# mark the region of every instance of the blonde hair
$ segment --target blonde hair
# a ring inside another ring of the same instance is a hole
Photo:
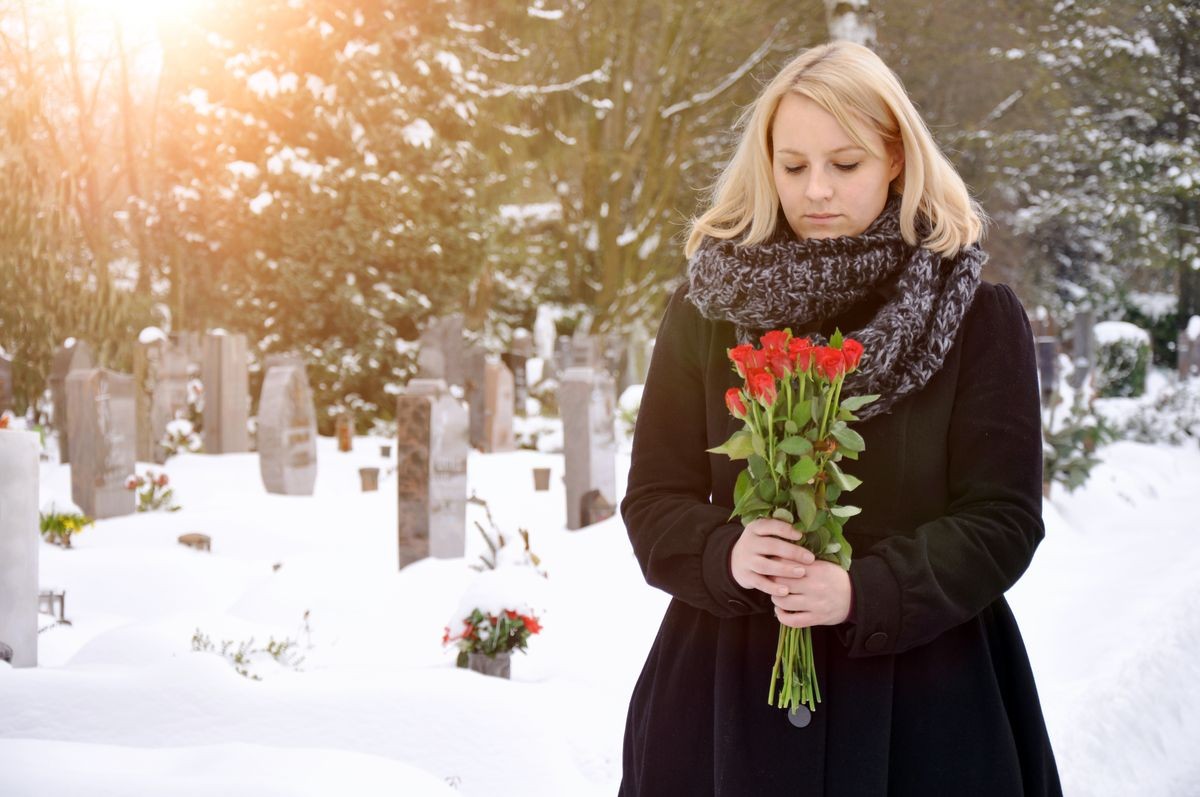
[[[692,222],[685,250],[689,259],[706,236],[731,240],[746,231],[742,245],[762,243],[775,232],[780,201],[773,182],[771,129],[781,98],[790,93],[808,98],[835,118],[855,143],[882,158],[887,154],[874,151],[863,137],[861,126],[864,122],[877,132],[889,149],[901,144],[904,157],[903,169],[892,183],[891,191],[902,195],[900,222],[902,237],[911,245],[920,245],[948,257],[980,239],[985,217],[956,170],[939,148],[897,77],[871,49],[851,42],[836,41],[806,50],[782,69],[738,120],[741,136],[733,156],[712,188],[710,208]],[[929,220],[931,231],[923,241],[917,241],[916,219],[918,212]]]

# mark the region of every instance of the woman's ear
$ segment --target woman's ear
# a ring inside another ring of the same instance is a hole
[[[897,143],[888,147],[889,165],[889,181],[895,180],[899,175],[903,173],[905,161],[902,143]]]

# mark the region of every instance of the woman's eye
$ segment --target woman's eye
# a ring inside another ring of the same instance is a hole
[[[857,168],[861,164],[857,163],[850,164],[835,164],[839,170],[847,172],[852,171]]]
[[[795,174],[801,171],[804,167],[802,164],[801,166],[785,167],[785,171],[790,174]]]

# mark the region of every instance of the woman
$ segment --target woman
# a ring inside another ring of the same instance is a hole
[[[1003,594],[1025,570],[1041,537],[1041,438],[1032,330],[1012,290],[980,281],[982,217],[961,179],[937,147],[894,74],[867,48],[838,41],[806,51],[782,70],[743,117],[741,141],[688,241],[689,281],[672,296],[660,329],[637,423],[623,517],[647,581],[673,596],[630,703],[621,795],[1038,795],[1062,793],[1023,641]],[[726,350],[784,326],[819,340],[838,328],[867,347],[859,370],[846,379],[843,395],[882,394],[858,414],[867,449],[849,470],[864,481],[853,497],[863,511],[844,527],[855,555],[849,573],[791,544],[801,535],[782,521],[729,522],[733,484],[744,463],[706,452],[741,427],[724,406],[724,392],[739,383]],[[779,624],[811,628],[822,701],[809,717],[797,717],[766,702]]]

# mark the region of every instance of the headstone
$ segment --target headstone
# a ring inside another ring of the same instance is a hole
[[[90,347],[86,342],[70,339],[56,351],[49,380],[52,397],[53,411],[53,426],[57,433],[60,454],[59,461],[63,464],[70,463],[69,438],[69,417],[65,385],[66,378],[71,371],[90,369],[94,365]]]
[[[562,373],[572,366],[572,339],[568,336],[563,335],[556,338],[553,359],[553,370],[551,372],[556,379],[561,379]]]
[[[353,447],[353,439],[355,428],[354,414],[349,411],[344,411],[337,416],[335,426],[335,431],[338,447],[338,451],[344,453],[352,451]]]
[[[513,384],[514,412],[518,415],[525,415],[526,400],[528,396],[527,369],[527,357],[510,352],[501,356],[502,361],[512,374]]]
[[[1177,339],[1178,373],[1181,380],[1193,377],[1200,376],[1200,316],[1192,316],[1189,320],[1187,327],[1179,332]]]
[[[134,348],[134,372],[137,421],[137,457],[139,461],[161,463],[167,460],[167,452],[160,444],[166,432],[167,424],[178,416],[187,414],[187,359],[185,353],[175,348],[165,337],[143,336]]]
[[[570,340],[570,367],[599,369],[604,368],[604,353],[602,341],[599,337],[578,332]]]
[[[616,442],[614,428],[615,400],[614,383],[610,375],[587,368],[573,368],[564,372],[559,393],[560,410],[563,421],[567,516],[567,528],[574,530],[584,526],[584,499],[592,490],[597,490],[602,498],[610,504],[615,504],[616,486],[615,464]]]
[[[188,368],[195,367],[198,371],[202,368],[204,357],[204,335],[197,331],[182,331],[180,332],[173,332],[169,335],[169,339],[174,347],[184,355]]]
[[[301,354],[294,352],[276,352],[265,355],[262,362],[262,367],[264,375],[272,368],[276,366],[292,366],[299,367],[303,372],[306,371],[306,360]]]
[[[418,354],[418,377],[424,379],[443,379],[449,385],[463,385],[465,376],[463,370],[463,315],[453,314],[444,318],[432,320],[420,335],[420,348]]]
[[[359,467],[359,472],[362,492],[373,492],[378,490],[378,486],[380,469],[377,467]]]
[[[214,332],[205,336],[202,381],[204,387],[203,444],[205,452],[215,454],[246,452],[249,448],[248,428],[249,398],[247,345],[245,335]]]
[[[1075,316],[1072,326],[1072,361],[1074,368],[1070,376],[1070,383],[1073,389],[1079,389],[1094,369],[1096,356],[1096,347],[1094,331],[1095,321],[1095,313],[1091,310],[1084,310]]]
[[[136,495],[125,487],[125,479],[135,472],[136,420],[133,377],[103,369],[73,371],[66,379],[72,457],[71,466],[72,499],[87,516],[98,519],[134,513]]]
[[[301,365],[274,365],[266,373],[259,402],[257,438],[261,477],[268,493],[287,495],[312,495],[317,474],[316,417],[311,390]]]
[[[554,358],[557,335],[557,330],[551,309],[544,305],[540,305],[537,310],[533,332],[537,356],[543,360],[548,361]]]
[[[485,428],[486,408],[486,355],[483,349],[473,345],[466,350],[463,372],[464,376],[464,393],[469,413],[469,442],[471,446],[481,450],[486,450]]]
[[[514,398],[515,391],[513,374],[503,362],[490,361],[485,364],[485,410],[483,439],[484,445],[482,450],[489,452],[498,452],[511,451],[515,449],[513,425]]]
[[[527,359],[534,356],[533,343],[532,337],[527,329],[523,328],[517,328],[513,333],[511,348],[512,353]]]
[[[426,557],[455,558],[465,555],[467,485],[468,413],[449,392],[444,380],[412,380],[397,401],[397,465],[399,562],[400,568]]]
[[[38,519],[39,440],[37,434],[31,432],[4,430],[0,432],[0,641],[13,649],[11,663],[17,667],[32,667],[37,665],[38,564],[39,540]]]
[[[12,368],[12,359],[5,355],[4,351],[0,349],[0,414],[5,412],[14,408],[13,393]]]
[[[1059,347],[1057,338],[1050,336],[1037,337],[1035,350],[1043,405],[1048,404],[1057,386],[1057,371]]]

